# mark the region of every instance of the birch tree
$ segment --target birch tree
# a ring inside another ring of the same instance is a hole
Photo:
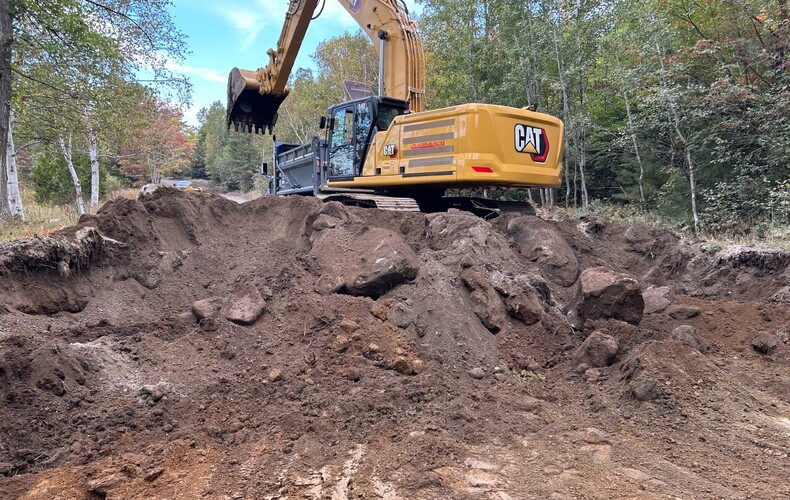
[[[8,140],[6,152],[7,186],[8,200],[11,216],[24,221],[25,217],[19,186],[18,174],[16,158],[17,154],[14,143],[13,137],[15,121],[15,117],[12,110],[10,113],[8,132]]]
[[[13,36],[13,23],[14,7],[12,1],[4,0],[0,2],[0,152],[7,151],[7,144],[10,133],[10,122],[12,79],[11,65]],[[0,222],[10,219],[12,215],[10,210],[7,186],[8,178],[7,155],[0,154]]]
[[[75,199],[78,212],[81,215],[85,213],[85,208],[83,198],[81,183],[75,168],[72,158],[72,137],[70,134],[67,141],[61,136],[58,138],[62,154],[67,166],[73,182],[75,191]]]

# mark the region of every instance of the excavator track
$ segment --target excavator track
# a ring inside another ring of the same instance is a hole
[[[380,195],[368,193],[337,193],[320,196],[324,201],[337,201],[349,206],[355,206],[365,208],[375,208],[392,211],[426,212],[424,213],[445,212],[449,210],[457,210],[472,213],[484,219],[492,219],[507,213],[514,213],[524,215],[535,215],[535,210],[529,203],[512,201],[505,201],[474,197],[444,197],[434,200],[429,204],[420,205],[415,198]]]
[[[331,194],[321,197],[326,201],[338,201],[346,205],[368,208],[378,208],[383,210],[396,211],[420,212],[420,208],[416,200],[412,198],[404,197],[397,197],[371,194],[367,193],[339,193],[337,194]]]

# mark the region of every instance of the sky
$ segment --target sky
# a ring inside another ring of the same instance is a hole
[[[267,50],[275,46],[279,38],[289,0],[231,0],[227,1],[195,0],[175,0],[170,12],[178,29],[186,35],[189,53],[183,62],[169,62],[170,69],[188,77],[192,85],[192,102],[185,112],[185,120],[191,125],[197,126],[197,112],[218,99],[225,106],[227,78],[232,67],[254,70],[268,63]],[[305,67],[315,67],[310,57],[321,41],[348,32],[354,32],[359,28],[352,17],[345,11],[340,2],[348,0],[327,0],[324,10],[319,18],[311,22],[294,68]],[[421,10],[414,0],[404,0],[412,16]]]

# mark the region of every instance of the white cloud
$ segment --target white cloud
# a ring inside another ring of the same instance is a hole
[[[167,59],[164,62],[165,68],[172,71],[189,75],[193,75],[209,81],[221,83],[226,83],[228,78],[214,70],[209,68],[199,67],[194,67],[180,64]]]
[[[257,0],[252,6],[247,2],[211,2],[210,7],[229,24],[236,30],[236,34],[241,41],[239,48],[244,51],[257,42],[260,34],[265,30],[270,39],[265,41],[268,45],[273,47],[276,43],[289,5],[286,0]],[[334,26],[345,30],[355,30],[358,26],[354,19],[345,9],[342,4],[345,0],[319,0],[317,9],[321,9],[323,1],[323,10],[320,16],[314,23]],[[416,6],[414,0],[407,0],[406,4],[412,15]]]

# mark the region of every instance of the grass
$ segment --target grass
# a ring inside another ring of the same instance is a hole
[[[77,211],[72,205],[58,206],[47,205],[36,202],[34,192],[29,190],[21,190],[22,200],[25,217],[24,221],[16,220],[0,225],[0,241],[7,241],[18,238],[38,236],[45,237],[58,230],[76,223],[79,218]]]
[[[14,239],[30,237],[47,237],[54,232],[66,227],[76,224],[79,219],[79,214],[73,205],[56,206],[38,203],[35,199],[35,191],[23,189],[21,193],[25,217],[24,221],[15,220],[11,222],[0,225],[0,243]],[[106,201],[114,200],[120,198],[137,199],[138,189],[120,189],[107,194]]]
[[[636,205],[624,205],[610,204],[594,201],[589,204],[588,215],[597,217],[606,221],[626,225],[641,222],[653,227],[673,230],[688,238],[694,238],[693,228],[683,221],[666,217],[654,212],[644,213]],[[790,251],[790,225],[782,225],[778,224],[764,230],[759,234],[753,234],[736,237],[718,234],[708,234],[703,232],[701,238],[716,246],[723,248],[734,245],[764,249],[776,249]],[[556,207],[541,213],[541,217],[552,220],[575,220],[585,215],[580,209]]]

